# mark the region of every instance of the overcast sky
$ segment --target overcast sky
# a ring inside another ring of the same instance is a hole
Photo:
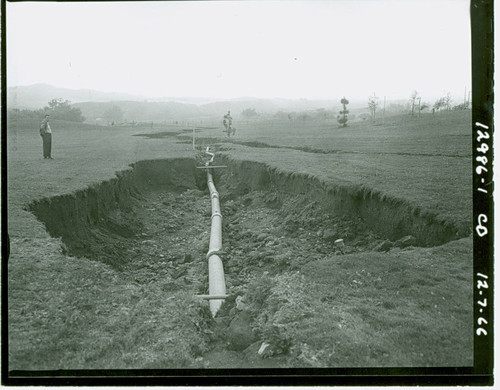
[[[469,0],[345,0],[308,1],[117,2],[101,3],[7,3],[7,36],[8,86],[27,85],[41,82],[68,88],[123,92],[151,97],[168,96],[181,96],[229,98],[242,96],[300,98],[366,98],[373,93],[390,98],[407,98],[415,88],[426,98],[431,99],[449,92],[458,97],[463,96],[465,87],[471,87]]]

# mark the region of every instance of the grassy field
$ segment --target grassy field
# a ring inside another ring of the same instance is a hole
[[[206,130],[200,135],[213,140],[233,142],[237,144],[261,146],[259,148],[238,148],[235,154],[248,160],[268,161],[277,166],[294,171],[313,175],[325,180],[339,182],[349,185],[363,186],[380,191],[385,194],[409,201],[417,207],[435,212],[447,220],[470,226],[472,207],[472,196],[470,110],[426,115],[419,118],[406,115],[387,118],[385,125],[362,122],[357,122],[346,128],[338,128],[334,123],[273,121],[235,124],[238,129],[236,138],[226,139],[219,129]],[[313,153],[294,153],[293,149]]]
[[[115,173],[140,160],[194,156],[189,139],[183,144],[174,136],[154,138],[132,136],[154,132],[181,132],[186,126],[110,128],[53,121],[53,160],[43,160],[37,122],[19,121],[8,122],[8,222],[11,245],[8,280],[9,369],[28,370],[70,368],[135,368],[204,367],[198,360],[193,360],[193,344],[205,349],[209,340],[199,327],[212,326],[203,308],[186,294],[176,292],[173,301],[185,300],[186,308],[164,302],[169,296],[157,285],[139,286],[115,269],[103,263],[62,253],[60,239],[51,237],[26,206],[34,200],[72,192],[113,177]],[[268,313],[268,318],[256,317],[260,333],[271,332],[272,321],[284,323],[283,335],[297,341],[296,353],[284,363],[296,366],[466,366],[472,363],[472,238],[466,237],[437,247],[382,253],[369,252],[337,258],[306,261],[293,272],[253,281],[255,294],[248,297],[249,309]],[[385,125],[358,122],[345,129],[319,122],[255,122],[237,125],[236,137],[226,141],[220,129],[199,129],[199,144],[223,142],[224,153],[236,159],[263,162],[286,171],[303,173],[337,185],[369,188],[434,214],[439,218],[465,228],[470,227],[472,206],[470,112],[449,112],[416,118],[404,117],[387,118]],[[165,317],[178,319],[185,326],[181,333]],[[269,297],[264,311],[259,293]],[[293,315],[304,319],[298,322],[288,319]],[[337,345],[340,338],[349,341]]]

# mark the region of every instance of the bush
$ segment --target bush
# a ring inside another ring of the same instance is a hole
[[[44,114],[51,114],[52,119],[56,119],[69,121],[74,122],[83,122],[85,119],[82,114],[81,110],[79,108],[71,107],[71,102],[67,100],[63,101],[62,99],[53,99],[47,103],[49,105],[43,108]]]

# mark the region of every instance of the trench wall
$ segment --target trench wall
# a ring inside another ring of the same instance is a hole
[[[465,237],[470,233],[467,226],[457,226],[450,222],[441,220],[435,215],[421,210],[400,199],[391,198],[375,191],[356,187],[343,187],[325,183],[319,179],[308,175],[282,171],[262,163],[230,159],[226,155],[221,162],[228,166],[228,172],[220,174],[222,180],[237,182],[241,193],[258,189],[275,190],[280,197],[289,194],[303,194],[313,201],[318,201],[322,204],[326,211],[333,214],[358,216],[364,220],[372,230],[391,240],[396,240],[407,235],[416,236],[418,246],[435,246],[458,238]]]
[[[156,190],[163,190],[181,192],[189,188],[196,188],[197,184],[195,172],[195,163],[191,158],[181,159],[144,160],[131,165],[129,169],[117,172],[116,177],[103,182],[94,184],[73,193],[42,198],[31,203],[26,208],[44,223],[48,231],[52,236],[61,237],[66,244],[78,248],[84,249],[90,229],[101,224],[107,224],[111,231],[115,230],[119,235],[126,236],[135,234],[134,226],[113,226],[113,222],[108,219],[109,212],[116,210],[129,211],[135,202],[141,199],[141,191]]]
[[[218,161],[229,168],[214,171],[214,182],[231,183],[231,189],[236,195],[255,190],[266,190],[275,192],[282,199],[288,195],[306,194],[312,201],[319,201],[327,212],[334,214],[360,216],[375,231],[384,237],[394,240],[410,234],[416,237],[418,246],[432,246],[441,244],[454,239],[467,236],[469,232],[445,221],[439,221],[435,215],[422,212],[403,201],[390,198],[376,192],[354,187],[348,188],[325,183],[314,177],[302,174],[284,172],[263,163],[230,159],[226,156],[221,156]],[[73,193],[44,198],[35,201],[28,205],[27,209],[46,225],[48,232],[54,237],[62,237],[63,241],[84,255],[88,236],[91,229],[103,224],[107,224],[107,228],[123,236],[136,234],[133,220],[127,225],[114,226],[108,215],[114,210],[129,211],[134,203],[141,199],[141,191],[160,190],[180,192],[190,188],[206,189],[206,179],[205,170],[196,169],[194,158],[176,159],[148,160],[135,163],[129,169],[117,173],[116,177],[104,182],[98,183]]]

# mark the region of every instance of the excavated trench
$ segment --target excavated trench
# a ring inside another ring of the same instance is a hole
[[[207,348],[200,354],[205,356],[204,367],[221,366],[241,359],[243,366],[251,366],[243,353],[252,346],[256,351],[263,341],[251,326],[252,321],[241,309],[248,285],[261,278],[295,270],[307,262],[333,256],[373,250],[387,250],[392,246],[433,246],[467,235],[452,225],[439,222],[431,216],[418,212],[403,202],[382,197],[376,194],[336,187],[305,175],[282,172],[261,163],[231,160],[219,156],[216,164],[228,166],[214,171],[214,182],[219,192],[223,219],[223,260],[228,294],[230,295],[213,324]],[[73,193],[34,201],[28,208],[44,224],[51,235],[62,239],[64,252],[71,256],[88,258],[109,264],[125,278],[145,286],[154,283],[161,283],[166,296],[180,290],[194,294],[208,294],[207,255],[210,233],[211,203],[208,194],[205,170],[196,168],[195,159],[142,160],[110,180]],[[226,348],[238,356],[219,355]],[[345,245],[341,248],[334,243],[341,238]],[[279,355],[277,351],[274,364],[279,366]]]

